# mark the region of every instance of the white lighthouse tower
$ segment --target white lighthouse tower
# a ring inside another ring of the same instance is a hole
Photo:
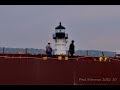
[[[56,49],[55,54],[59,55],[64,54],[64,56],[67,52],[66,49],[66,45],[68,37],[68,34],[65,33],[65,27],[62,26],[61,23],[60,21],[59,26],[58,25],[55,29],[55,34],[53,34],[53,38],[55,41],[55,47]]]

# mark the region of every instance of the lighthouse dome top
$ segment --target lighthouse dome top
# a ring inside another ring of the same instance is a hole
[[[65,29],[65,27],[61,25],[61,21],[59,24],[60,25],[55,28],[56,29]]]

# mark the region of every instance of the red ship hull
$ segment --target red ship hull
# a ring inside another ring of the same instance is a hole
[[[38,58],[23,58],[16,55],[15,57],[9,55],[9,57],[4,57],[4,55],[0,57],[0,85],[90,85],[88,84],[93,85],[120,85],[120,72],[119,67],[120,69],[120,64],[119,59],[117,60],[112,60],[109,62],[103,62],[95,61],[99,58],[85,57],[80,59],[76,58],[75,58],[71,60],[65,60],[51,59],[45,60]]]

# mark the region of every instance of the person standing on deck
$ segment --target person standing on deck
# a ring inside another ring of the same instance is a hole
[[[48,45],[46,47],[46,53],[48,57],[52,57],[52,47],[50,45],[50,41],[48,41]]]
[[[68,54],[69,52],[72,58],[74,53],[75,53],[74,49],[75,51],[74,40],[72,40],[70,45],[69,47],[69,51]]]

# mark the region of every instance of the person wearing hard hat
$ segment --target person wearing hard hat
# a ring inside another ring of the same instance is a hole
[[[48,40],[48,45],[46,47],[46,53],[48,56],[49,57],[53,56],[52,55],[52,47],[50,46],[51,42],[49,41]]]

